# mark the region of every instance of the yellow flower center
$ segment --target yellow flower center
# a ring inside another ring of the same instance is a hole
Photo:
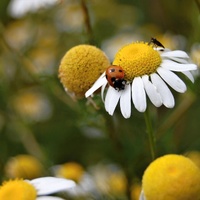
[[[108,183],[110,188],[110,192],[116,194],[122,194],[126,191],[127,185],[127,181],[125,176],[123,176],[125,175],[119,172],[117,172],[112,174],[111,174],[109,178]]]
[[[77,163],[73,162],[68,162],[70,163],[66,163],[62,165],[61,165],[57,172],[57,175],[65,178],[73,180],[77,182],[81,179],[84,172],[84,170],[82,166]]]
[[[172,154],[171,155],[167,155],[159,158],[152,162],[146,170],[143,176],[142,186],[145,196],[147,200],[153,200],[157,199],[162,200],[177,200],[200,199],[200,170],[190,159],[183,156]]]
[[[23,180],[9,180],[11,181],[4,182],[2,186],[0,188],[0,200],[35,200],[37,196],[36,190],[32,185],[27,182]]]
[[[97,47],[90,45],[79,45],[75,47],[74,47],[67,52],[64,56],[61,62],[59,69],[59,77],[65,89],[70,92],[75,94],[76,97],[84,97],[85,93],[93,84],[106,69],[110,64],[110,63],[104,52],[97,48]]]
[[[160,66],[161,62],[162,61],[159,53],[155,50],[154,50],[152,45],[148,45],[147,43],[132,43],[130,44],[125,46],[120,50],[117,53],[113,62],[114,65],[120,66],[124,69],[125,73],[125,79],[129,81],[133,81],[134,77],[145,75],[145,74],[150,75],[150,74],[155,72],[158,67]]]
[[[32,179],[36,178],[42,175],[43,168],[41,163],[34,157],[30,155],[26,155],[23,154],[13,157],[7,162],[5,167],[6,175],[11,178],[17,178]]]

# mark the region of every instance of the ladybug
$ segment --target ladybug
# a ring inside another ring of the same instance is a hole
[[[106,78],[107,80],[110,85],[111,86],[117,90],[120,91],[120,90],[124,90],[126,82],[126,80],[124,80],[124,71],[120,66],[112,65],[108,67],[106,71]]]
[[[158,46],[164,48],[165,48],[157,39],[152,37],[149,43],[148,42],[149,46],[152,42],[156,47]]]

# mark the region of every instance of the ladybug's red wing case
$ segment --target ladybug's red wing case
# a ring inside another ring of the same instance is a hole
[[[119,90],[123,90],[125,87],[126,81],[124,79],[124,70],[119,66],[112,65],[108,67],[106,71],[106,77],[110,86],[114,87],[115,89],[119,91]]]

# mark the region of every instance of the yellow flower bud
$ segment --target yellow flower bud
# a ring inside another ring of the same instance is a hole
[[[18,178],[31,179],[39,177],[42,175],[43,169],[42,164],[34,157],[30,155],[20,155],[13,157],[10,159],[8,161],[5,166],[5,172],[8,177],[13,178]]]
[[[190,159],[180,155],[170,154],[159,158],[152,162],[146,170],[143,176],[142,185],[143,190],[144,194],[146,200],[200,200],[200,170]]]
[[[104,52],[97,48],[97,47],[89,45],[79,45],[70,49],[64,56],[61,61],[61,63],[59,69],[59,76],[60,80],[64,87],[67,92],[72,93],[77,97],[84,97],[85,92],[89,89],[98,78],[106,69],[110,64],[110,63],[107,57],[104,53]]]
[[[79,164],[74,162],[67,162],[69,163],[65,163],[60,166],[59,167],[56,173],[58,177],[64,177],[64,178],[73,180],[77,182],[79,182],[79,181],[81,178],[84,172],[84,171],[83,167]]]
[[[110,193],[118,195],[123,194],[126,192],[127,186],[127,180],[125,176],[122,172],[113,172],[110,176],[108,180],[108,184],[110,188]]]

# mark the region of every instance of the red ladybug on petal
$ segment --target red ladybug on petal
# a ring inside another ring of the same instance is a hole
[[[119,66],[112,65],[108,67],[106,71],[106,78],[108,82],[110,85],[111,86],[117,90],[120,91],[120,90],[124,90],[126,84],[126,80],[124,80],[124,70]]]

